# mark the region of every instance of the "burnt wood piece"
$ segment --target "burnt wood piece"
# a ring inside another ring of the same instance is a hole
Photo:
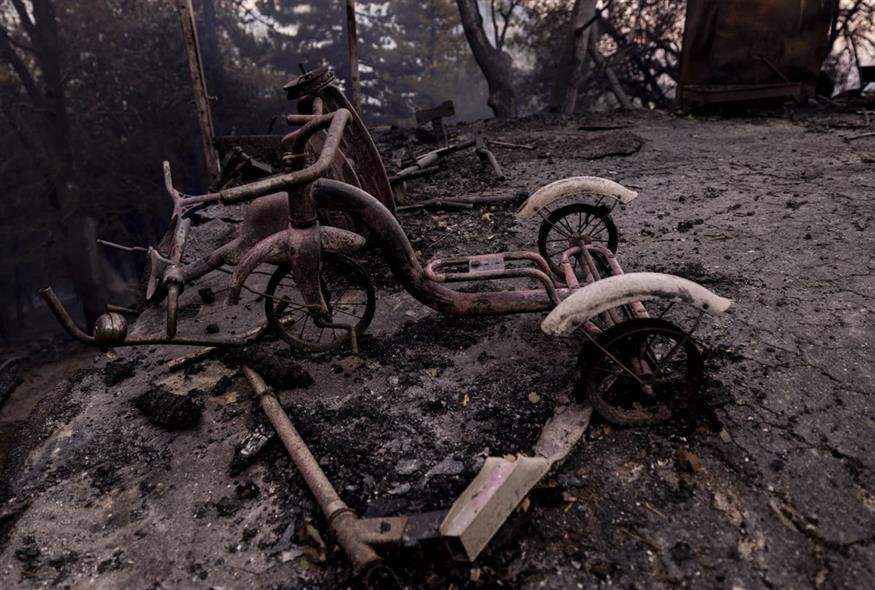
[[[416,112],[417,125],[422,125],[431,122],[438,141],[447,146],[448,141],[444,124],[443,118],[455,115],[454,104],[451,100],[448,100],[430,109],[424,109]]]
[[[497,177],[502,180],[506,178],[506,176],[496,158],[494,154],[488,149],[486,141],[482,135],[478,134],[476,138],[476,146],[475,151],[479,158],[488,162],[492,167]]]

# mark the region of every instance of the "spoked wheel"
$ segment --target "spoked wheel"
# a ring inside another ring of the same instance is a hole
[[[542,223],[539,231],[538,242],[539,252],[556,276],[562,278],[564,274],[561,267],[561,257],[563,252],[577,243],[582,238],[586,237],[593,243],[603,245],[615,254],[618,244],[618,232],[607,207],[576,203],[561,207],[551,212]],[[578,264],[576,257],[570,262],[575,268]]]
[[[332,349],[348,342],[350,334],[342,328],[320,327],[316,319],[307,309],[288,266],[279,266],[271,277],[266,290],[265,311],[268,322],[277,335],[294,347],[314,351],[323,351]],[[342,255],[322,251],[320,279],[324,299],[329,309],[328,323],[353,325],[358,336],[362,335],[372,321],[375,309],[375,290],[364,270],[352,260]]]
[[[585,346],[580,359],[580,383],[595,410],[608,421],[618,425],[646,425],[667,421],[677,411],[689,405],[700,387],[703,379],[703,359],[691,335],[666,320],[651,318],[636,318],[614,325],[595,338],[595,345]]]

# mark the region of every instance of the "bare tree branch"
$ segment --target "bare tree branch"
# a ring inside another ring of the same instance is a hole
[[[8,32],[4,27],[0,26],[0,56],[12,67],[32,102],[36,105],[41,105],[44,99],[43,95],[38,86],[34,77],[22,58],[17,53],[11,44]]]
[[[490,4],[491,18],[493,30],[493,36],[496,49],[500,49],[499,42],[499,33],[497,21],[496,0],[490,0]]]
[[[22,1],[23,0],[10,0],[19,16],[22,26],[32,40],[37,33],[35,25],[31,19],[26,7]]]

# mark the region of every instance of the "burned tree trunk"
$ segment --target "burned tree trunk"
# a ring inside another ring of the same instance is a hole
[[[644,82],[642,91],[635,95],[644,103],[651,102],[660,108],[671,108],[671,101],[667,99],[659,83],[657,76],[652,69],[652,62],[642,57],[638,46],[628,40],[624,34],[607,18],[599,18],[597,24],[599,28],[599,34],[606,34],[611,37],[621,50],[626,53],[642,76]]]
[[[461,20],[466,37],[473,54],[487,81],[489,92],[488,103],[497,118],[513,117],[517,115],[517,108],[516,97],[512,82],[512,60],[509,54],[499,47],[493,46],[489,41],[484,30],[483,19],[478,7],[477,0],[457,0]]]
[[[563,52],[559,59],[558,66],[551,93],[550,112],[569,114],[573,113],[576,107],[579,87],[586,74],[587,58],[590,46],[590,40],[595,14],[596,0],[575,0],[569,25],[569,30]]]
[[[97,256],[90,255],[94,249],[93,223],[89,223],[81,193],[69,122],[58,25],[53,0],[33,0],[31,14],[20,0],[12,0],[21,21],[22,29],[29,37],[39,75],[31,71],[15,50],[6,30],[0,30],[0,53],[16,73],[34,110],[40,117],[34,137],[41,145],[43,170],[51,199],[58,209],[63,233],[63,245],[72,281],[82,304],[86,321],[90,324],[102,313],[105,303],[105,291],[99,279],[99,270],[94,262]]]
[[[356,21],[356,9],[355,0],[346,0],[346,33],[348,49],[348,55],[350,74],[351,96],[351,102],[358,115],[362,116],[362,103],[361,86],[358,57],[357,48],[358,43]]]
[[[590,36],[589,51],[590,55],[594,63],[602,69],[608,83],[609,87],[616,98],[622,109],[630,110],[634,108],[633,104],[623,88],[616,74],[611,66],[602,55],[598,46],[598,35],[594,33]]]

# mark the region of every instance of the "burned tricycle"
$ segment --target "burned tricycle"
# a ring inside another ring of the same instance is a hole
[[[186,195],[175,188],[168,162],[164,164],[165,185],[174,205],[169,250],[148,249],[148,304],[164,310],[164,333],[129,337],[125,318],[113,312],[99,318],[92,335],[77,327],[50,288],[42,292],[48,305],[73,338],[103,348],[144,345],[246,346],[271,333],[300,350],[320,351],[347,347],[354,353],[374,314],[377,295],[369,277],[352,258],[366,244],[376,248],[399,284],[422,304],[445,314],[472,316],[546,312],[541,329],[551,335],[580,339],[578,401],[557,411],[530,457],[488,458],[481,472],[448,512],[360,521],[338,497],[270,389],[254,370],[243,368],[264,409],[317,500],[333,532],[358,571],[367,571],[380,562],[374,545],[409,544],[428,538],[444,540],[456,558],[474,559],[529,490],[573,448],[587,426],[592,408],[609,421],[622,425],[651,424],[671,418],[676,398],[691,398],[702,382],[703,362],[691,330],[683,329],[661,317],[651,317],[644,303],[655,300],[689,305],[697,314],[721,314],[732,302],[689,280],[665,274],[641,272],[625,274],[615,255],[619,239],[611,214],[616,205],[630,203],[638,194],[615,182],[586,175],[560,180],[534,191],[515,215],[520,222],[541,219],[536,251],[505,252],[436,259],[422,265],[394,212],[388,180],[362,123],[334,85],[326,67],[296,77],[285,89],[300,100],[301,114],[287,116],[288,123],[299,127],[281,139],[281,170],[231,187],[228,182],[203,195]],[[226,302],[235,305],[244,289],[255,290],[264,300],[265,322],[253,330],[219,336],[196,336],[183,331],[178,312],[180,293],[192,282],[215,270],[230,273]],[[185,258],[191,215],[204,207],[248,204],[237,237],[197,260]],[[263,264],[274,268],[263,291],[246,284]],[[535,285],[507,290],[499,282],[522,279]],[[356,154],[363,151],[369,158],[364,170]],[[478,289],[461,290],[451,287],[474,283]]]
[[[168,162],[164,164],[166,188],[174,203],[169,256],[149,247],[148,302],[165,308],[166,333],[147,337],[128,337],[123,316],[112,313],[98,319],[93,336],[84,333],[73,322],[49,288],[43,292],[48,304],[70,333],[81,341],[105,348],[151,344],[247,346],[269,330],[293,346],[306,350],[327,350],[347,344],[354,352],[375,311],[375,289],[366,275],[350,257],[368,242],[378,248],[397,281],[418,301],[438,311],[454,315],[490,315],[549,312],[541,328],[552,335],[584,334],[582,386],[597,410],[607,418],[625,424],[651,423],[668,417],[666,404],[650,404],[650,410],[619,411],[611,402],[611,392],[635,384],[647,398],[658,399],[663,388],[675,388],[678,375],[664,375],[662,371],[678,367],[674,357],[684,355],[687,386],[693,388],[700,381],[702,361],[689,333],[663,319],[651,318],[642,302],[659,299],[688,304],[703,313],[720,314],[731,302],[686,279],[660,273],[624,273],[615,255],[619,237],[609,211],[618,203],[630,203],[638,194],[612,181],[594,177],[574,177],[554,182],[534,192],[515,215],[522,221],[541,216],[537,251],[504,252],[433,260],[422,266],[392,210],[362,188],[326,177],[340,155],[339,144],[354,114],[344,107],[327,113],[319,96],[306,95],[313,114],[289,115],[288,121],[301,127],[284,137],[283,173],[202,195],[184,195],[174,187]],[[236,304],[249,276],[263,263],[275,267],[263,296],[266,321],[262,327],[237,336],[199,337],[177,332],[179,293],[191,282],[217,269],[230,273],[227,303]],[[199,260],[183,261],[192,212],[207,205],[228,205],[250,202],[237,237]],[[448,288],[455,283],[488,283],[510,279],[531,279],[538,288],[465,291]],[[313,162],[308,162],[307,145],[322,130],[328,130]],[[360,233],[321,222],[338,214]],[[287,87],[312,83],[309,73]],[[594,200],[553,207],[569,198]],[[654,347],[654,341],[667,348],[665,360]],[[616,364],[614,372],[602,365]]]

